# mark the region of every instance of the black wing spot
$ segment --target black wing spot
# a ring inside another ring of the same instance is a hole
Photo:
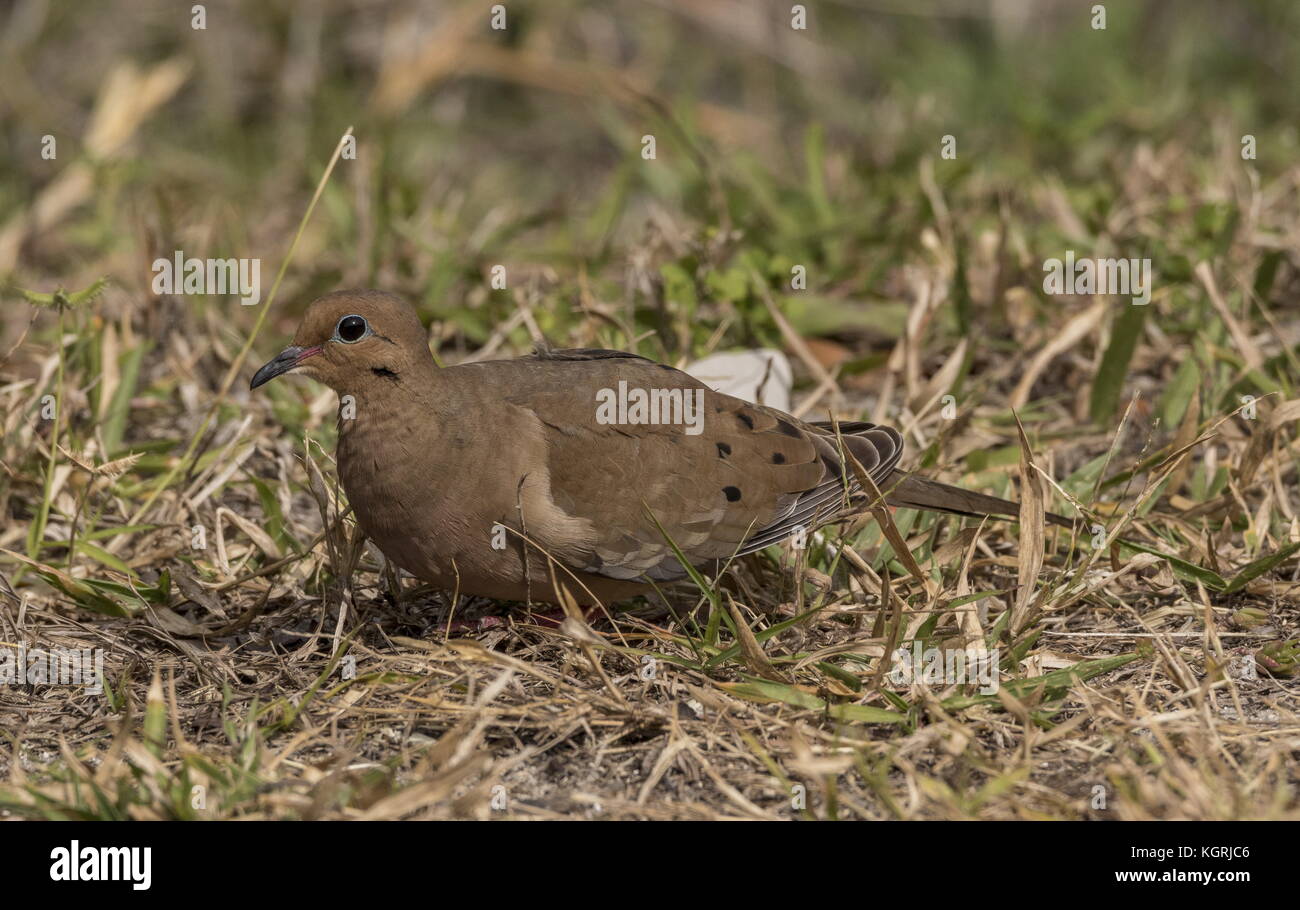
[[[743,412],[738,412],[737,415],[738,419],[750,430],[754,430],[754,421],[749,415]]]
[[[729,502],[735,502],[741,500],[741,492],[739,488],[735,486],[727,486],[721,489]]]
[[[772,456],[772,462],[775,464],[782,464],[786,463],[786,459],[784,455],[780,452],[775,452]]]
[[[732,451],[731,446],[724,442],[719,442],[716,444],[720,458],[724,458],[730,455]]]
[[[789,436],[797,438],[802,438],[802,432],[794,425],[788,421],[782,418],[778,418],[777,422],[781,432]]]

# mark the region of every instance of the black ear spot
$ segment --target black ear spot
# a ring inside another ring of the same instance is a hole
[[[728,501],[733,503],[741,499],[741,492],[739,488],[734,486],[727,486],[721,489]]]
[[[780,452],[775,452],[772,456],[772,462],[775,464],[782,464],[786,463],[786,459],[784,455]]]
[[[724,442],[719,442],[716,444],[720,458],[724,458],[730,455],[732,451],[731,446]]]
[[[738,412],[737,415],[738,419],[750,430],[754,430],[754,421],[749,415],[743,412]]]

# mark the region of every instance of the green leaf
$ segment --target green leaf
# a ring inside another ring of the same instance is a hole
[[[805,132],[804,152],[807,173],[808,195],[813,207],[818,225],[824,226],[834,221],[834,214],[826,188],[823,167],[825,156],[825,146],[824,131],[820,124],[814,123]]]
[[[862,681],[855,675],[834,664],[827,661],[819,661],[815,665],[829,676],[839,681],[856,692],[861,691]]]
[[[1250,563],[1238,572],[1224,588],[1224,593],[1233,593],[1242,589],[1252,580],[1272,570],[1300,550],[1300,542],[1286,545],[1271,555],[1258,559]]]
[[[838,704],[829,706],[828,712],[832,717],[838,720],[868,723],[902,723],[905,719],[904,715],[885,709],[873,706],[853,704]]]
[[[1125,665],[1137,659],[1139,655],[1134,652],[1120,655],[1080,662],[1066,668],[1058,669],[1038,677],[1015,680],[1005,683],[1001,688],[1018,699],[1022,699],[1040,689],[1047,695],[1047,700],[1058,700],[1072,686]],[[942,702],[944,709],[957,710],[981,704],[1001,705],[996,695],[952,696]]]
[[[1117,409],[1130,362],[1140,336],[1148,307],[1126,304],[1114,324],[1109,344],[1104,354],[1092,387],[1090,414],[1093,422],[1104,423]]]
[[[84,539],[79,539],[75,544],[77,551],[83,553],[102,564],[132,578],[136,577],[136,573],[125,563],[117,557]]]
[[[1261,259],[1256,271],[1253,284],[1254,293],[1260,300],[1267,301],[1273,284],[1278,267],[1284,258],[1281,250],[1273,250],[1266,253]]]
[[[84,582],[57,572],[38,569],[38,574],[52,586],[73,600],[78,606],[96,613],[117,617],[128,617],[134,614],[135,608],[129,608]]]
[[[1165,426],[1173,429],[1178,427],[1181,423],[1194,393],[1201,379],[1199,366],[1193,357],[1187,357],[1180,365],[1172,381],[1162,397],[1160,411]]]
[[[1055,670],[1038,677],[1012,681],[1006,684],[1005,688],[1018,697],[1029,693],[1041,685],[1045,685],[1049,688],[1068,687],[1126,665],[1138,659],[1139,654],[1131,652],[1124,654],[1090,660],[1085,660],[1068,667]]]
[[[102,431],[103,435],[104,451],[116,456],[119,452],[130,408],[130,403],[135,394],[143,358],[150,345],[145,341],[128,350],[121,358],[120,381],[106,410]]]
[[[271,488],[265,481],[255,476],[249,476],[257,492],[263,512],[266,517],[266,531],[277,544],[284,548],[300,552],[301,548],[297,541],[289,534],[279,502]]]
[[[101,540],[122,534],[131,534],[155,529],[160,526],[153,524],[143,524],[139,525],[126,525],[101,528],[85,534],[83,539],[90,540]]]
[[[1126,551],[1135,551],[1154,555],[1166,561],[1177,576],[1189,581],[1199,581],[1214,591],[1224,591],[1227,587],[1227,582],[1219,575],[1211,570],[1196,565],[1171,555],[1128,540],[1120,540],[1118,544],[1122,553]]]
[[[720,684],[724,690],[736,696],[759,702],[779,702],[811,710],[825,710],[831,716],[839,720],[869,723],[901,723],[905,718],[901,714],[872,706],[849,704],[828,705],[823,699],[790,685],[764,680],[753,680],[748,682]]]

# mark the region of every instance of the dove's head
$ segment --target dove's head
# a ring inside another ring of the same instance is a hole
[[[332,293],[315,300],[307,310],[290,346],[260,368],[252,378],[250,388],[255,388],[284,373],[298,371],[341,392],[359,392],[369,388],[399,386],[435,369],[426,334],[412,306],[396,296],[373,290],[347,290]]]

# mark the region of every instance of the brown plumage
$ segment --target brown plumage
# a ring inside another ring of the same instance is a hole
[[[563,582],[580,602],[620,600],[687,575],[665,534],[694,565],[710,567],[861,510],[866,501],[853,470],[845,466],[833,428],[714,392],[686,373],[632,354],[603,350],[543,351],[522,359],[437,368],[415,311],[400,299],[377,291],[342,291],[313,302],[289,347],[254,375],[252,387],[295,369],[350,397],[352,418],[340,413],[337,461],[341,480],[360,525],[390,560],[414,575],[445,589],[509,600],[557,602],[553,576]],[[892,504],[964,514],[1017,514],[1017,504],[938,483],[896,470],[903,439],[890,427],[841,422],[841,439]],[[624,382],[629,390],[659,390],[703,403],[698,424],[602,422],[599,407]]]

